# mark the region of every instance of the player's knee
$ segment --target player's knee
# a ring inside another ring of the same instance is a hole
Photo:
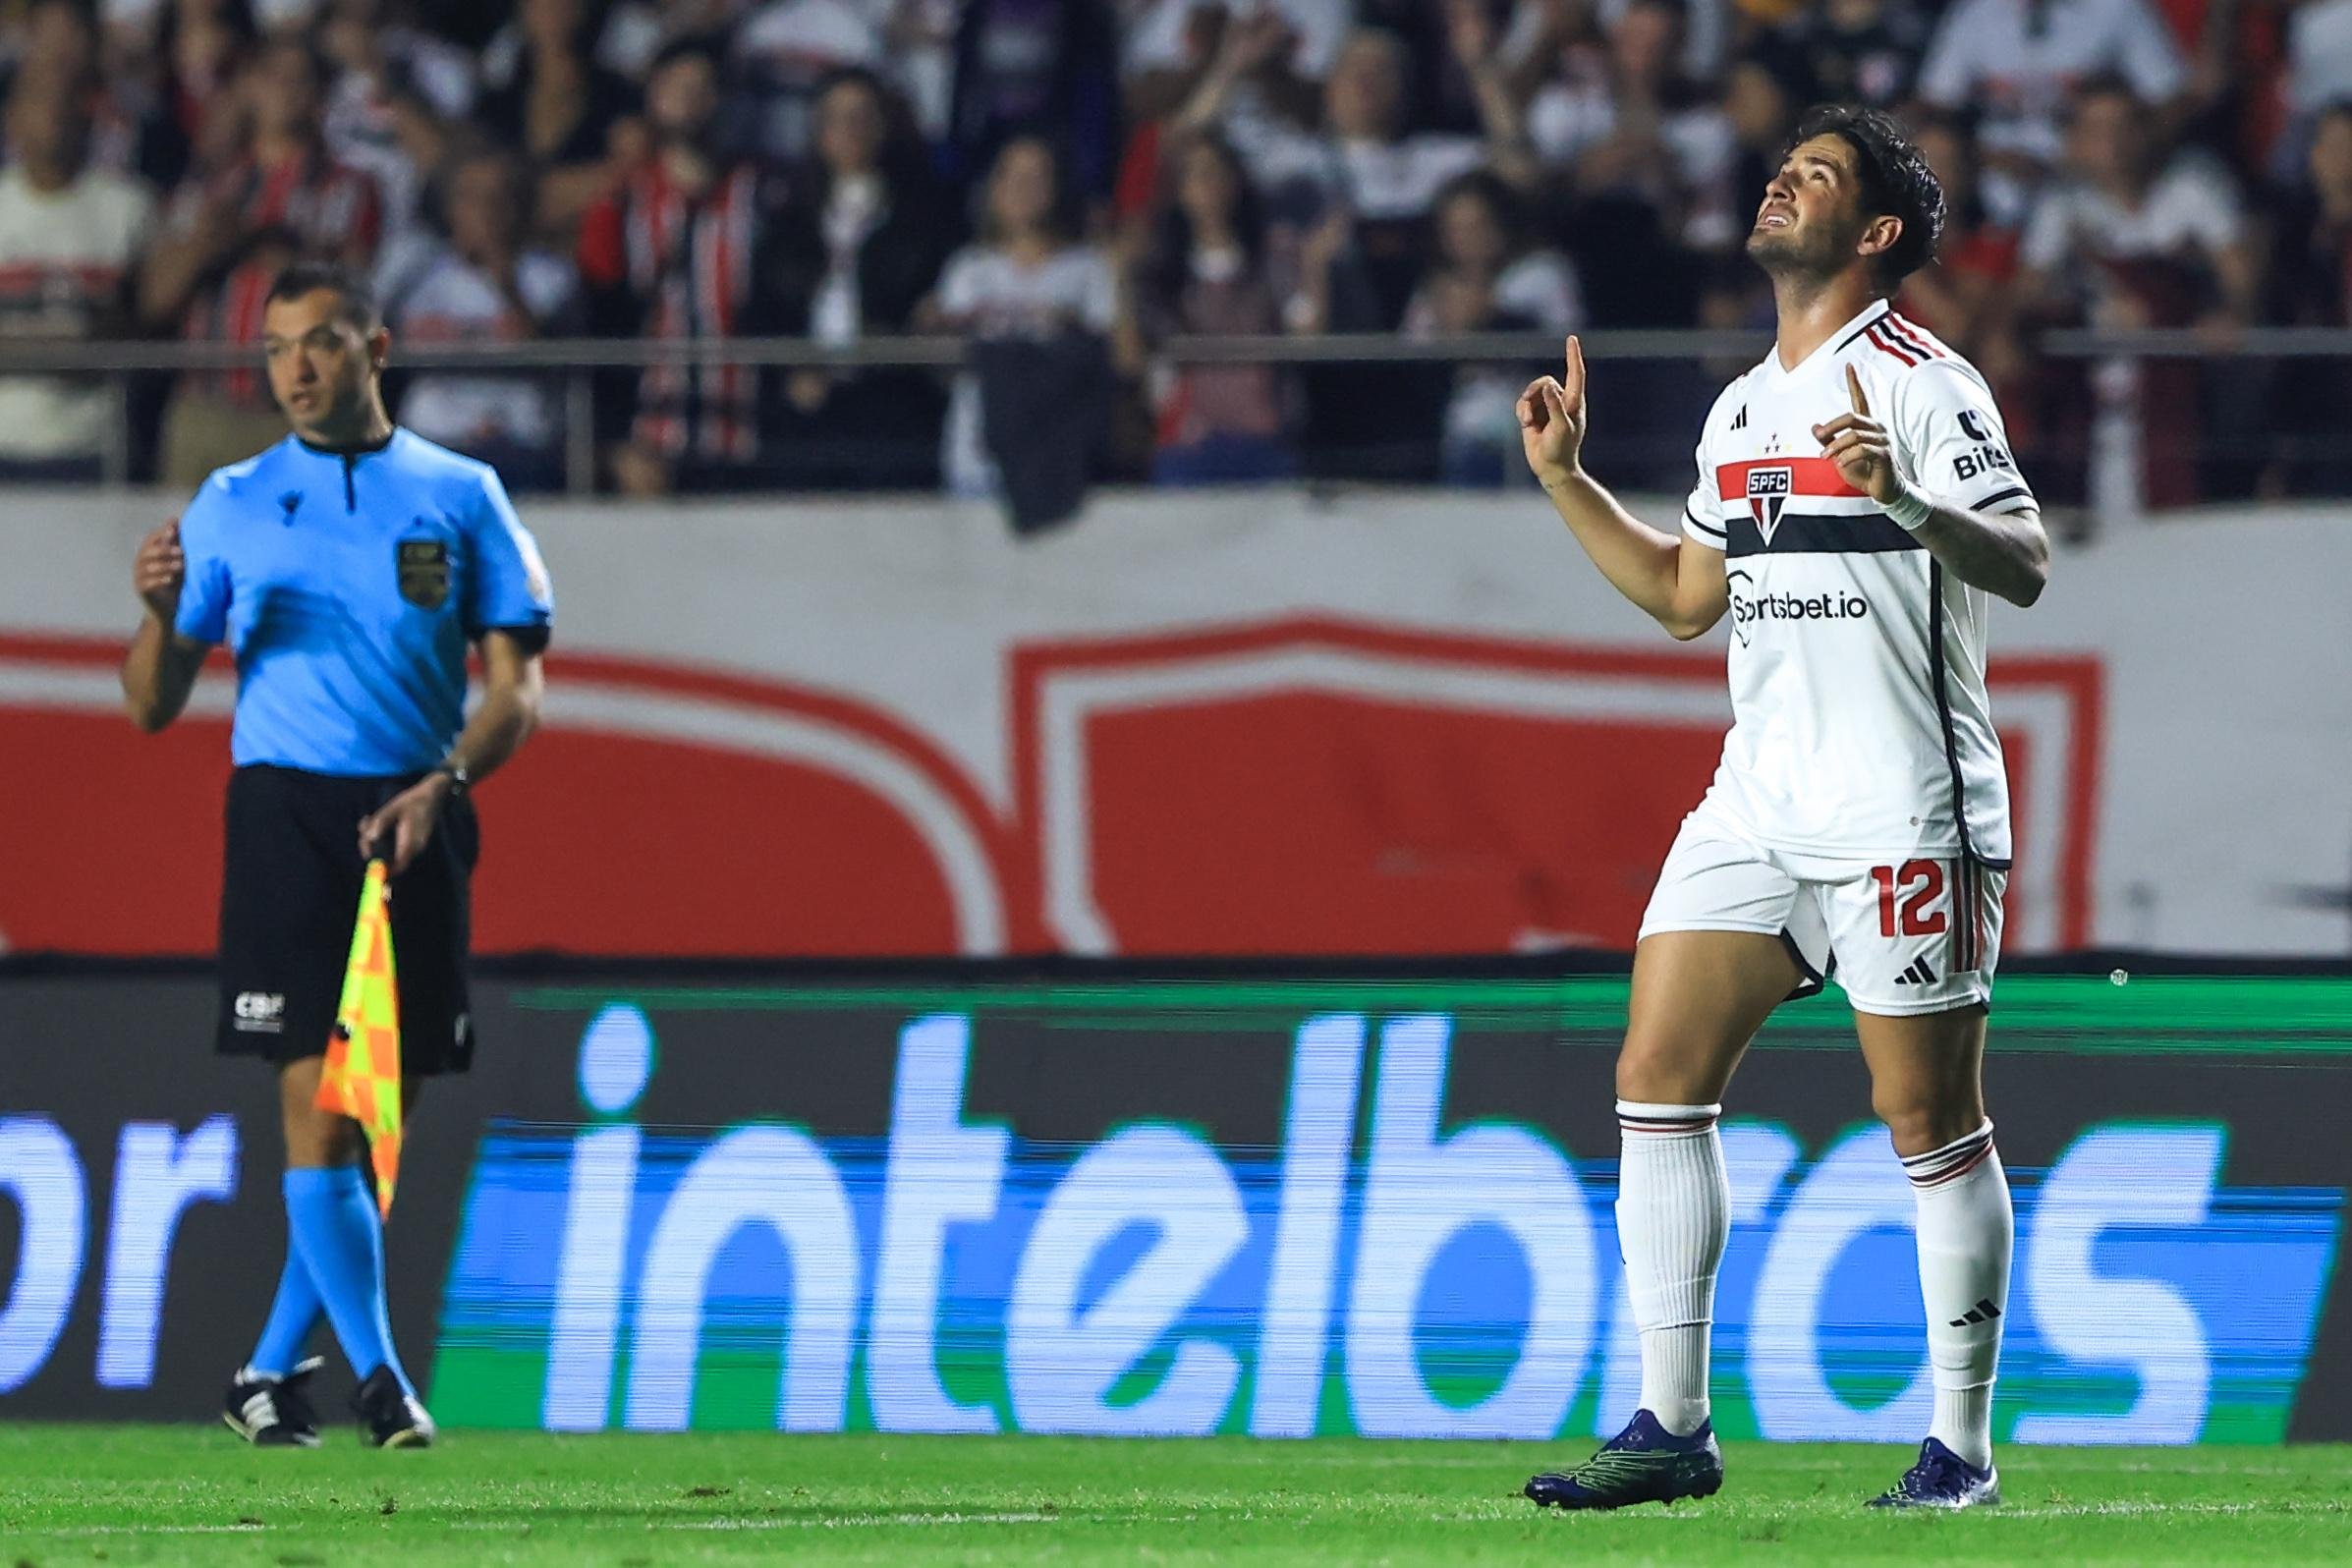
[[[1671,1043],[1631,1035],[1621,1047],[1616,1064],[1616,1091],[1619,1100],[1655,1104],[1707,1104],[1718,1101],[1722,1091],[1711,1064],[1693,1052],[1676,1049]]]
[[[1931,1084],[1891,1084],[1874,1083],[1873,1103],[1874,1113],[1887,1126],[1896,1150],[1905,1156],[1938,1148],[1976,1131],[1985,1118],[1980,1096],[1943,1091]]]

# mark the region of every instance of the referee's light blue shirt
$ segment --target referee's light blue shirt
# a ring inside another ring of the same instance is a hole
[[[313,448],[292,436],[255,457],[214,472],[180,519],[188,569],[175,623],[181,636],[232,648],[240,677],[231,746],[236,765],[270,764],[340,776],[391,775],[426,770],[442,759],[463,726],[469,643],[489,629],[513,630],[534,647],[543,643],[552,619],[551,588],[539,554],[492,468],[398,428],[381,448],[344,453]]]

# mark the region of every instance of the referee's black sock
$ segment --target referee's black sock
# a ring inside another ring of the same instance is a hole
[[[363,1380],[379,1366],[388,1366],[408,1393],[415,1393],[394,1353],[388,1321],[381,1228],[375,1201],[359,1166],[289,1169],[284,1176],[284,1191],[291,1234],[356,1376]]]

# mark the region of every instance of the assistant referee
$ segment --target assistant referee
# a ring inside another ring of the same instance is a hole
[[[390,1341],[381,1228],[361,1161],[360,1125],[314,1105],[367,857],[388,858],[407,1101],[419,1077],[467,1070],[475,1047],[468,997],[469,885],[479,843],[470,791],[513,756],[537,723],[553,601],[546,573],[494,470],[392,425],[380,390],[390,340],[364,282],[337,265],[300,263],[278,276],[264,305],[263,341],[269,383],[293,433],[260,455],[213,472],[181,517],[141,540],[134,583],[145,610],[121,671],[128,708],[142,731],[160,732],[182,712],[209,646],[226,642],[238,667],[221,913],[218,1050],[266,1057],[277,1069],[286,1149],[287,1260],[258,1346],[228,1386],[225,1422],[254,1444],[314,1446],[318,1439],[304,1349],[322,1310],[360,1383],[355,1405],[364,1440],[378,1446],[423,1446],[435,1434]],[[465,715],[468,646],[478,646],[484,681],[472,718]]]

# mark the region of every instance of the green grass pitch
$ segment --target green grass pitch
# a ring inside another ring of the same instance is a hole
[[[369,1453],[340,1425],[318,1452],[254,1452],[216,1428],[17,1425],[0,1430],[0,1568],[94,1563],[311,1565],[666,1564],[788,1559],[797,1563],[1573,1563],[1923,1562],[2067,1564],[2352,1563],[2352,1447],[2008,1450],[2001,1455],[2007,1506],[1962,1517],[1884,1516],[1861,1507],[1909,1458],[1891,1447],[1733,1444],[1726,1491],[1710,1501],[1603,1516],[1540,1513],[1515,1494],[1530,1470],[1582,1455],[1588,1444],[1173,1441],[736,1434],[571,1437],[460,1431],[429,1453]]]

